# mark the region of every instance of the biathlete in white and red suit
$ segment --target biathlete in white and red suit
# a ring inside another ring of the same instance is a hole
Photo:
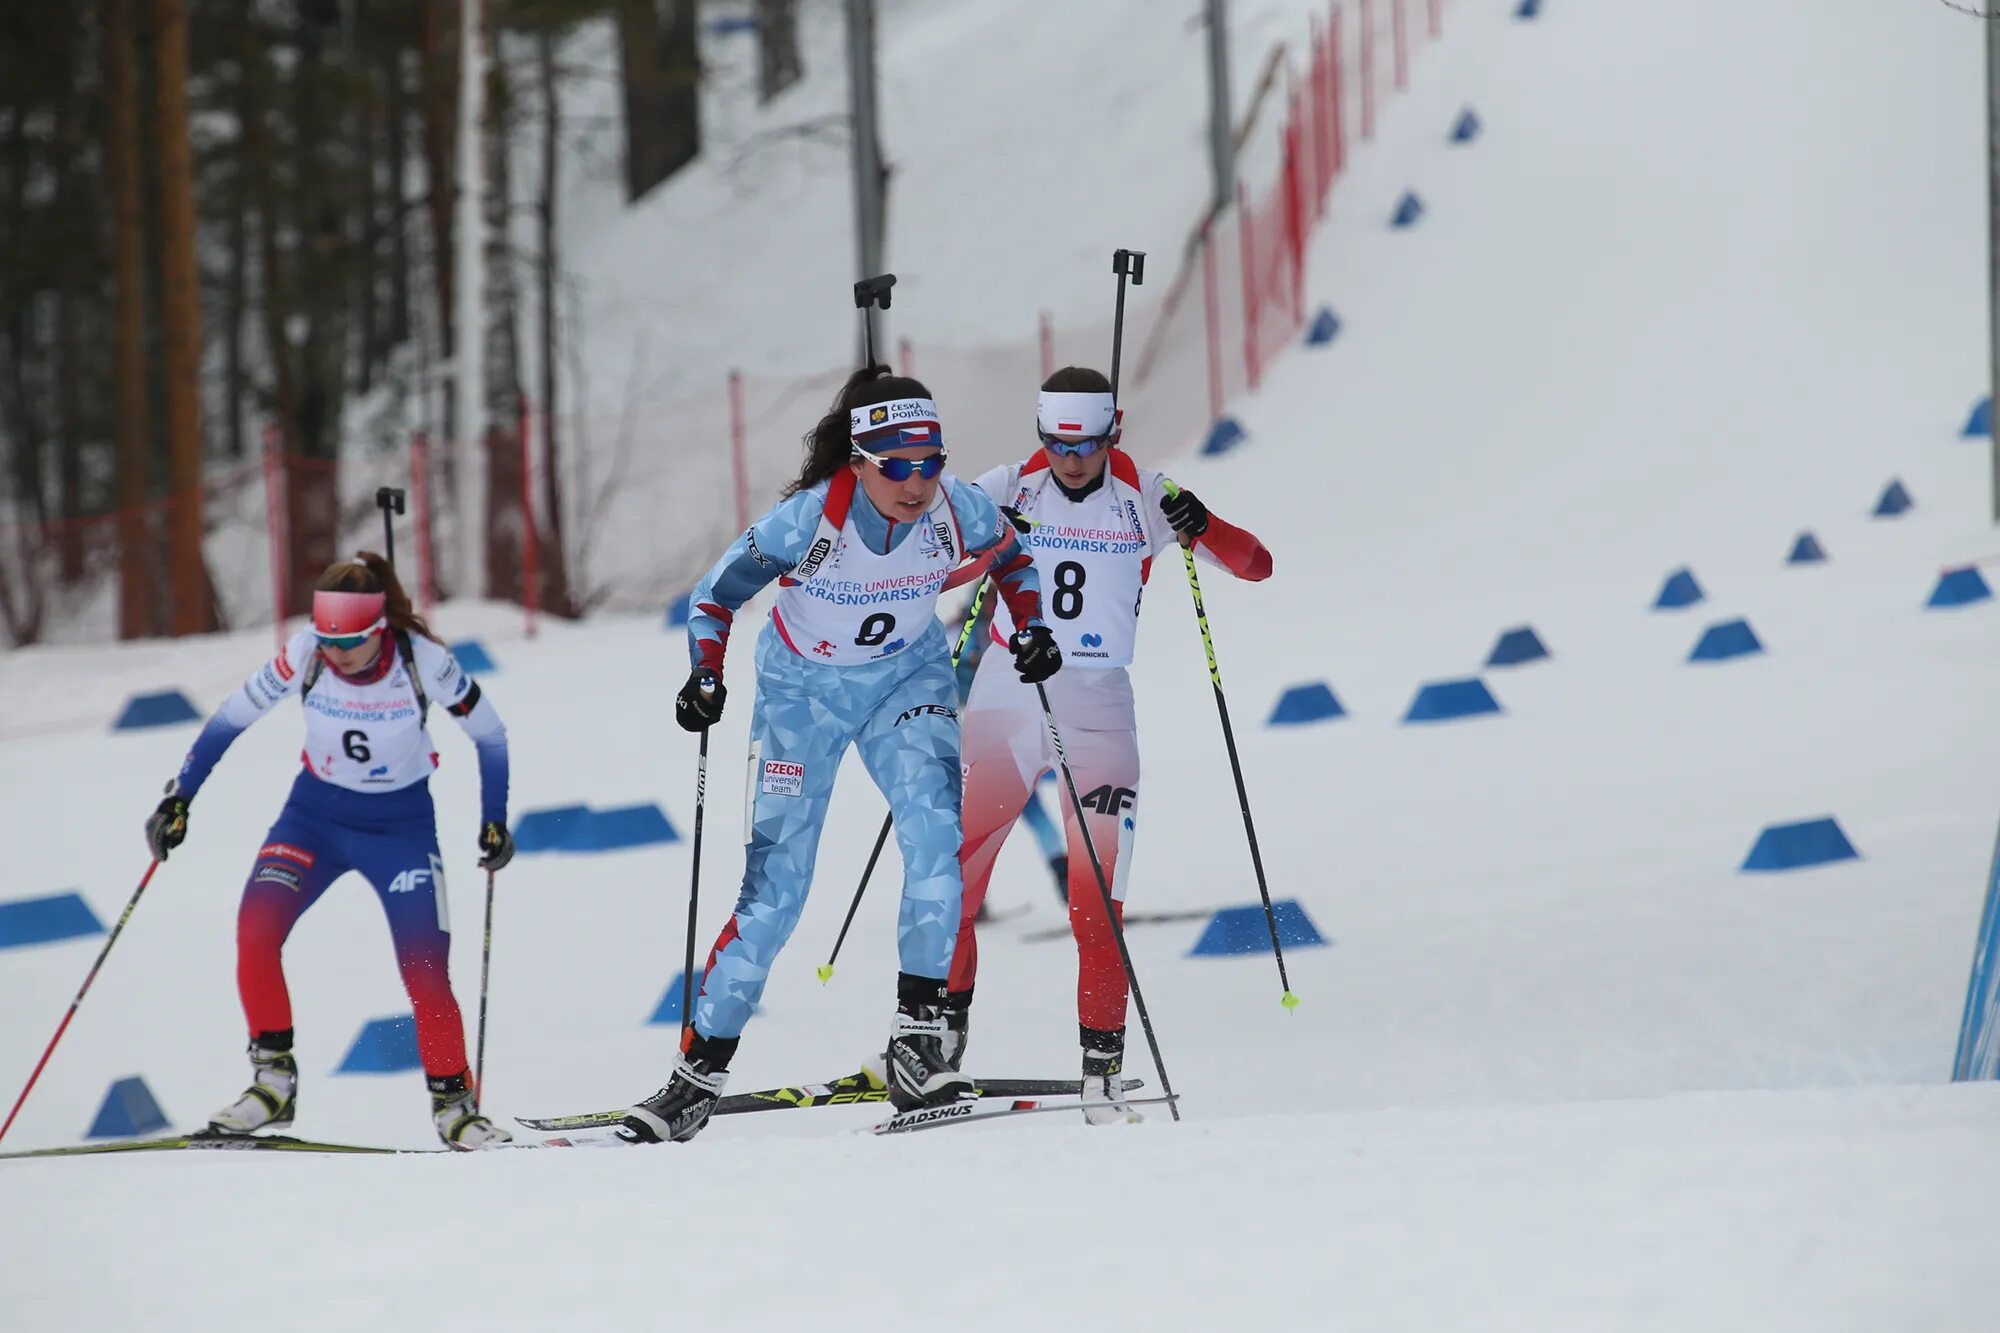
[[[837,768],[852,745],[890,805],[905,870],[898,934],[901,973],[887,1054],[890,1100],[901,1109],[957,1098],[970,1082],[942,1056],[944,991],[960,920],[960,756],[956,682],[935,604],[951,573],[971,553],[992,552],[994,575],[1017,626],[1008,663],[1027,680],[1047,680],[1062,663],[1054,638],[1042,620],[1036,571],[988,494],[945,473],[944,437],[936,405],[923,385],[873,366],[850,377],[829,414],[807,435],[807,458],[787,497],[736,540],[690,596],[691,674],[677,697],[677,719],[687,730],[704,730],[722,715],[724,654],[735,612],[772,581],[782,585],[756,651],[750,751],[746,864],[737,906],[710,953],[683,1052],[666,1087],[630,1108],[621,1133],[636,1142],[686,1141],[701,1130],[719,1096],[747,1020],[804,905]]]
[[[242,1135],[293,1122],[298,1080],[291,1006],[282,963],[282,946],[298,921],[343,874],[355,870],[371,883],[388,919],[396,958],[412,1007],[437,1133],[451,1148],[471,1150],[512,1137],[481,1114],[469,1074],[462,1018],[448,978],[450,931],[445,881],[428,781],[439,760],[425,726],[430,705],[445,708],[475,742],[481,779],[480,867],[497,871],[514,855],[506,820],[508,753],[505,729],[493,706],[413,609],[391,566],[376,553],[362,551],[355,561],[332,564],[315,583],[312,628],[296,635],[212,715],[145,829],[150,849],[162,862],[186,837],[190,805],[234,738],[293,693],[301,694],[306,728],[302,762],[282,811],[268,831],[244,890],[238,917],[238,984],[249,1029],[253,1083],[236,1102],[211,1116],[211,1130]]]
[[[1256,537],[1210,513],[1189,490],[1169,496],[1166,478],[1116,448],[1120,420],[1107,379],[1095,370],[1068,366],[1048,378],[1038,400],[1038,429],[1043,448],[1022,462],[998,467],[978,478],[975,485],[1032,524],[1022,537],[1041,575],[1044,607],[1067,668],[1045,688],[1087,816],[1091,841],[1122,916],[1139,803],[1140,770],[1133,694],[1127,668],[1133,657],[1142,592],[1156,555],[1182,540],[1198,555],[1244,580],[1259,581],[1272,574],[1272,556]],[[964,886],[958,943],[948,981],[946,1053],[962,1062],[977,964],[975,921],[1001,847],[1040,776],[1056,764],[1037,694],[990,657],[977,673],[960,722],[965,773],[962,866]],[[1077,994],[1086,1114],[1093,1124],[1138,1118],[1124,1100],[1122,1072],[1128,989],[1098,884],[1066,791],[1061,799],[1068,842],[1069,914],[1080,957]]]

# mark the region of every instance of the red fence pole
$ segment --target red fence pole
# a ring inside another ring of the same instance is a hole
[[[414,512],[418,569],[418,592],[421,613],[429,615],[436,600],[435,566],[432,545],[429,461],[427,434],[420,430],[413,435],[411,447],[411,502]]]
[[[1246,190],[1239,176],[1237,184],[1237,200],[1240,248],[1243,268],[1245,317],[1244,334],[1244,350],[1247,381],[1252,391],[1259,386],[1260,368],[1258,362],[1258,298],[1254,244],[1254,220],[1249,207]]]
[[[536,617],[539,607],[538,531],[533,500],[532,403],[524,394],[520,406],[518,429],[521,477],[522,558],[524,624],[525,636],[531,639],[536,636]]]
[[[1342,53],[1341,30],[1344,16],[1339,3],[1332,5],[1332,14],[1329,30],[1329,62],[1332,72],[1329,102],[1331,119],[1330,135],[1333,151],[1335,175],[1339,173],[1345,166],[1344,113],[1342,102],[1344,93],[1344,73],[1342,67]]]
[[[1038,310],[1038,332],[1041,370],[1042,378],[1045,382],[1053,373],[1053,342],[1052,323],[1050,314],[1046,309]]]
[[[732,369],[729,375],[729,403],[731,447],[736,526],[739,532],[748,529],[750,523],[748,493],[746,435],[742,398],[741,373]],[[903,374],[910,375],[906,338],[903,343]]]
[[[1390,0],[1392,8],[1392,35],[1394,58],[1395,87],[1400,91],[1407,89],[1408,63],[1408,38],[1405,0]]]
[[[1303,324],[1304,246],[1307,225],[1305,214],[1306,203],[1302,186],[1302,122],[1298,113],[1299,105],[1295,99],[1286,132],[1283,165],[1283,183],[1292,265],[1292,309],[1296,323]]]
[[[280,440],[274,423],[266,422],[263,431],[264,456],[263,460],[274,611],[274,631],[278,645],[283,648],[286,638],[288,570],[287,565],[287,520],[286,489]]]
[[[1374,126],[1374,32],[1372,0],[1360,0],[1360,48],[1359,57],[1361,88],[1361,133],[1364,141],[1372,141]]]
[[[1208,377],[1209,417],[1211,424],[1220,417],[1222,408],[1222,356],[1216,268],[1212,242],[1212,220],[1204,222],[1202,237],[1203,288]]]
[[[1434,41],[1441,36],[1441,0],[1429,0],[1428,6],[1429,24],[1429,35]]]

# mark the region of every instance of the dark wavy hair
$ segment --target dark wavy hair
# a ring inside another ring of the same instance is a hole
[[[389,562],[379,554],[371,551],[360,551],[354,560],[337,562],[329,566],[315,582],[315,590],[369,593],[381,592],[384,596],[384,614],[391,628],[439,641],[422,616],[415,612],[410,598]]]
[[[836,396],[832,408],[803,438],[805,456],[799,475],[783,492],[787,498],[833,476],[851,458],[850,413],[854,408],[905,398],[931,398],[930,392],[918,379],[890,374],[889,367],[878,364],[862,368],[849,377]]]
[[[1111,381],[1101,372],[1091,368],[1075,366],[1066,366],[1052,373],[1041,387],[1045,392],[1112,393]]]

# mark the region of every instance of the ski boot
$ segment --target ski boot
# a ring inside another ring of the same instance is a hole
[[[1125,1033],[1123,1029],[1109,1031],[1080,1027],[1082,1050],[1081,1100],[1086,1121],[1093,1125],[1142,1122],[1143,1116],[1126,1102],[1122,1066]]]
[[[442,1142],[450,1149],[472,1151],[512,1141],[512,1135],[481,1114],[466,1073],[462,1071],[456,1075],[428,1077],[426,1081],[431,1094],[434,1126]]]
[[[236,1101],[210,1117],[208,1132],[215,1134],[249,1135],[264,1129],[288,1126],[294,1122],[298,1069],[291,1051],[291,1031],[257,1034],[247,1048],[254,1072],[254,1081]]]
[[[972,1083],[946,1054],[945,1043],[950,1031],[947,1009],[949,1003],[944,980],[903,974],[899,975],[899,1002],[887,1055],[890,1103],[899,1111],[950,1103],[972,1095]],[[965,1043],[963,1029],[954,1049],[962,1055]]]
[[[631,1107],[618,1130],[618,1137],[632,1143],[686,1142],[707,1124],[729,1076],[727,1066],[736,1049],[738,1038],[714,1039],[696,1036],[684,1055],[678,1058],[670,1081],[655,1094]]]
[[[940,1040],[940,1046],[946,1061],[954,1071],[962,1071],[966,1047],[969,1041],[969,1013],[973,991],[969,988],[963,992],[948,992],[944,1004],[945,1031]],[[890,1086],[889,1059],[886,1051],[872,1054],[862,1061],[860,1073],[861,1085],[872,1090],[884,1089]]]

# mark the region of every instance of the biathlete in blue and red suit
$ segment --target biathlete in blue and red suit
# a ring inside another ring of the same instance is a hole
[[[508,752],[505,728],[493,706],[413,609],[390,564],[372,552],[361,552],[355,561],[332,564],[315,583],[312,629],[296,635],[212,715],[145,829],[150,849],[162,861],[185,839],[190,804],[234,738],[291,694],[301,695],[306,727],[303,765],[249,875],[238,915],[238,985],[249,1028],[253,1082],[239,1099],[210,1118],[216,1132],[245,1134],[292,1123],[299,1077],[281,948],[298,919],[348,870],[370,881],[387,915],[401,974],[411,1002],[438,1135],[451,1148],[473,1150],[512,1137],[481,1114],[469,1074],[462,1018],[448,979],[450,923],[429,778],[439,761],[425,727],[429,705],[444,707],[475,741],[481,777],[480,867],[495,871],[510,861],[514,846],[506,824]]]

